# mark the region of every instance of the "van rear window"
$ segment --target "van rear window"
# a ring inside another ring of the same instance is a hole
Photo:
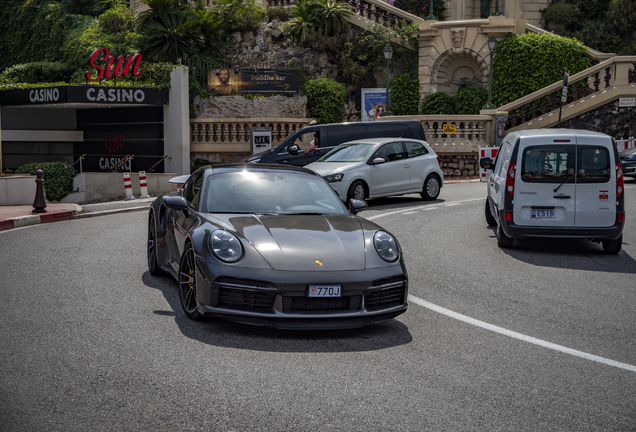
[[[585,146],[579,145],[577,148],[577,183],[604,183],[610,181],[611,177],[611,168],[610,157],[608,149],[604,147],[594,146]]]
[[[521,172],[521,180],[530,183],[560,183],[564,182],[569,183],[574,183],[574,147],[566,147],[550,145],[542,146],[530,146],[525,148],[522,155]]]

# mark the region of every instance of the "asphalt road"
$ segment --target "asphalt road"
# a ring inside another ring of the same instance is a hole
[[[184,318],[173,279],[151,277],[145,268],[146,211],[31,226],[0,232],[0,431],[103,431],[118,430],[303,431],[307,430],[380,431],[606,430],[619,431],[636,430],[636,295],[633,281],[636,263],[636,181],[627,182],[627,224],[622,252],[617,256],[604,256],[601,246],[587,241],[521,240],[513,250],[500,250],[484,219],[485,183],[445,185],[438,201],[427,204],[414,196],[374,201],[362,215],[391,230],[402,243],[409,272],[411,303],[408,311],[395,320],[362,329],[343,331],[288,332],[209,320],[195,323]]]

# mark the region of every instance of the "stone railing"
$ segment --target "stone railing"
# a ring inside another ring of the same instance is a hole
[[[381,117],[377,120],[414,119],[421,121],[424,130],[426,142],[439,154],[458,154],[477,153],[479,147],[493,146],[495,142],[494,129],[494,115],[424,115],[420,116]],[[455,129],[455,133],[443,133],[445,125],[448,129]]]
[[[636,88],[632,83],[636,83],[636,56],[617,56],[569,77],[568,84],[567,103],[563,104],[564,109],[562,120],[566,120],[582,110],[588,111],[621,96],[636,96]],[[558,121],[558,113],[561,102],[562,82],[560,81],[497,109],[508,112],[508,121],[506,125],[506,130],[551,127]]]
[[[272,127],[272,144],[275,145],[275,143],[309,124],[313,120],[306,118],[229,118],[223,119],[211,118],[209,119],[192,119],[190,122],[191,134],[190,153],[239,153],[248,154],[250,150],[250,127]]]

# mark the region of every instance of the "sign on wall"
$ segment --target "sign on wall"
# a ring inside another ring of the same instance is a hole
[[[138,53],[126,56],[122,55],[116,60],[115,56],[110,56],[109,50],[105,48],[101,48],[94,51],[89,57],[89,65],[95,69],[86,73],[86,78],[91,81],[96,81],[104,78],[109,79],[114,77],[118,78],[123,76],[127,76],[132,66],[132,75],[137,77],[140,73],[139,67],[143,55]]]
[[[361,115],[362,121],[374,121],[386,111],[386,92],[384,88],[363,88],[361,91],[361,108],[362,112]]]
[[[250,130],[251,140],[250,138],[251,146],[251,154],[257,154],[262,152],[271,150],[272,136],[272,127],[251,127]]]
[[[299,70],[293,69],[284,70],[272,69],[242,69],[238,70],[230,69],[212,69],[208,71],[208,93],[216,95],[234,95],[257,94],[298,94],[299,90],[299,78],[300,74]]]
[[[1,93],[0,98],[2,105],[22,105],[26,106],[69,103],[82,104],[132,105],[163,105],[168,104],[168,91],[145,88],[117,87],[104,87],[89,85],[80,85],[78,86],[62,86],[45,88],[8,90]]]
[[[621,97],[623,98],[619,98],[619,107],[635,107],[636,105],[636,97]]]

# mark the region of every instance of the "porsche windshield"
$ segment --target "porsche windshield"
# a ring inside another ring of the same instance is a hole
[[[351,143],[338,146],[320,159],[319,162],[360,162],[364,160],[375,147],[375,144],[361,143]]]
[[[348,215],[348,211],[331,188],[322,178],[313,175],[290,172],[250,171],[244,171],[214,174],[208,177],[208,182],[206,186],[206,198],[203,207],[209,213],[270,214],[337,214]]]

